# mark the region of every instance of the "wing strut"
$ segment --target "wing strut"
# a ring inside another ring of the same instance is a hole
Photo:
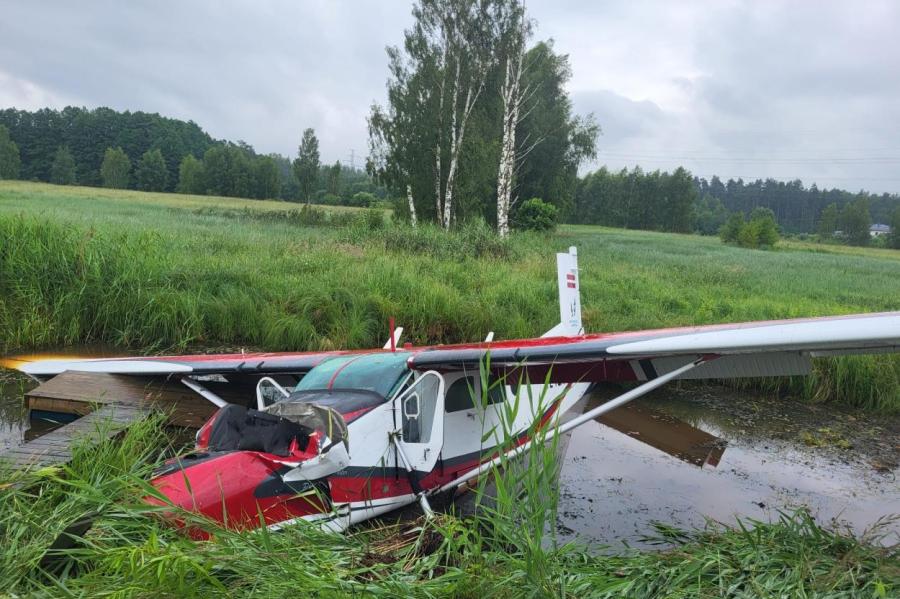
[[[229,404],[216,394],[201,385],[197,382],[186,377],[181,378],[182,385],[183,384],[220,408],[221,408]]]
[[[547,441],[572,430],[604,414],[622,406],[640,397],[700,365],[716,357],[714,356],[703,356],[681,367],[645,383],[559,426],[546,437]],[[503,456],[498,456],[492,460],[446,484],[431,491],[432,494],[453,489],[478,476],[500,462]],[[531,447],[531,440],[507,452],[506,456],[513,457],[522,453]]]

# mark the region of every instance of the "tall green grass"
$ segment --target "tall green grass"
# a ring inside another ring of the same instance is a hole
[[[185,521],[210,530],[211,540],[195,542],[157,517],[162,508],[148,506],[140,499],[151,490],[144,480],[160,458],[170,453],[159,418],[133,425],[122,438],[77,448],[71,465],[13,473],[0,469],[0,581],[9,596],[172,597],[246,596],[523,597],[854,597],[891,597],[900,589],[899,550],[818,526],[806,513],[786,514],[776,523],[740,522],[733,528],[711,523],[706,530],[682,531],[660,526],[660,540],[674,547],[656,552],[637,552],[614,556],[592,555],[576,544],[560,544],[552,534],[554,496],[552,467],[556,447],[537,442],[522,462],[507,462],[491,475],[499,490],[494,503],[469,519],[443,513],[431,520],[374,523],[338,536],[303,523],[275,533],[265,530],[247,533],[225,530],[184,513]],[[71,535],[73,524],[90,519],[90,528]]]
[[[339,217],[320,208],[302,209],[283,203],[63,187],[0,181],[0,353],[97,341],[153,352],[224,346],[288,350],[375,347],[385,342],[388,318],[395,317],[413,343],[447,343],[482,339],[492,329],[498,338],[531,337],[550,329],[558,319],[554,253],[575,244],[579,249],[585,329],[594,332],[900,309],[900,252],[859,250],[852,253],[808,251],[803,245],[766,253],[725,246],[713,238],[578,226],[563,227],[553,235],[522,234],[500,241],[485,225],[471,224],[449,234],[424,225],[415,230],[389,223],[375,211],[343,211]],[[900,411],[900,359],[896,355],[817,360],[813,378],[771,381],[768,386],[812,399],[840,401],[867,408]]]

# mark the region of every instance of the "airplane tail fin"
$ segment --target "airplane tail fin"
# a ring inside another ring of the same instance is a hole
[[[569,336],[578,335],[583,333],[580,296],[580,284],[577,257],[577,248],[572,245],[567,253],[557,253],[557,269],[560,312],[560,323],[543,336],[553,336],[562,335]]]

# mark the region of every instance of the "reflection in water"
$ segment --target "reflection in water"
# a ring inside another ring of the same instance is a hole
[[[23,394],[37,384],[31,379],[13,370],[25,363],[43,360],[97,358],[122,356],[124,350],[102,345],[87,345],[60,349],[56,351],[4,357],[0,357],[0,448],[17,445],[59,427],[65,423],[39,419],[29,421]]]
[[[12,372],[0,369],[0,448],[19,444],[25,439],[25,433],[28,428],[27,413],[23,398],[24,391],[31,386],[27,378]]]
[[[599,417],[599,422],[636,440],[647,444],[676,458],[699,467],[706,465],[713,467],[717,466],[724,452],[727,443],[723,440],[671,415],[643,404],[631,403]],[[602,403],[597,396],[590,399],[584,411],[592,409]]]
[[[736,515],[764,520],[778,517],[778,510],[805,506],[822,523],[839,522],[861,532],[882,517],[900,513],[897,458],[900,448],[883,439],[895,439],[900,419],[870,419],[857,415],[844,417],[839,409],[760,400],[745,392],[736,393],[718,387],[698,398],[699,391],[671,389],[637,402],[632,412],[588,424],[571,433],[560,479],[560,504],[559,527],[565,538],[577,537],[589,543],[619,546],[623,543],[640,546],[642,537],[653,534],[654,520],[686,528],[704,526],[706,517],[732,524]],[[853,450],[805,445],[800,439],[802,430],[833,430],[841,421],[840,434],[854,445]],[[727,440],[729,449],[722,454],[720,445],[708,450],[697,431],[683,428],[688,424],[658,416],[658,412],[688,420]],[[701,443],[685,441],[688,451],[676,447],[678,432]],[[900,540],[900,527],[895,521],[887,542]],[[709,464],[711,456],[720,458],[717,468],[698,468],[695,463]],[[873,455],[890,468],[875,469]],[[656,448],[679,454],[677,459]],[[607,400],[591,397],[592,402]]]

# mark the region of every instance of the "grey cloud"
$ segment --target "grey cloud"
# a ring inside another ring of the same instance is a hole
[[[554,38],[557,50],[569,54],[574,76],[570,84],[577,112],[594,112],[605,134],[600,138],[601,159],[616,167],[637,162],[650,169],[684,165],[701,175],[797,177],[823,186],[864,187],[876,191],[900,191],[900,40],[893,31],[900,20],[900,5],[890,0],[799,2],[788,0],[673,3],[662,1],[579,2],[574,0],[530,0],[526,6],[538,23],[538,38]],[[366,149],[366,117],[371,101],[383,101],[387,73],[384,46],[401,42],[403,29],[411,24],[410,3],[403,1],[356,0],[312,2],[116,1],[106,0],[25,2],[0,0],[0,104],[30,108],[76,104],[153,111],[197,122],[217,138],[245,139],[259,150],[294,154],[302,129],[311,125],[319,132],[324,160],[346,159],[351,148],[361,157]],[[875,150],[898,161],[866,162]],[[852,163],[826,160],[835,157],[860,158]]]

